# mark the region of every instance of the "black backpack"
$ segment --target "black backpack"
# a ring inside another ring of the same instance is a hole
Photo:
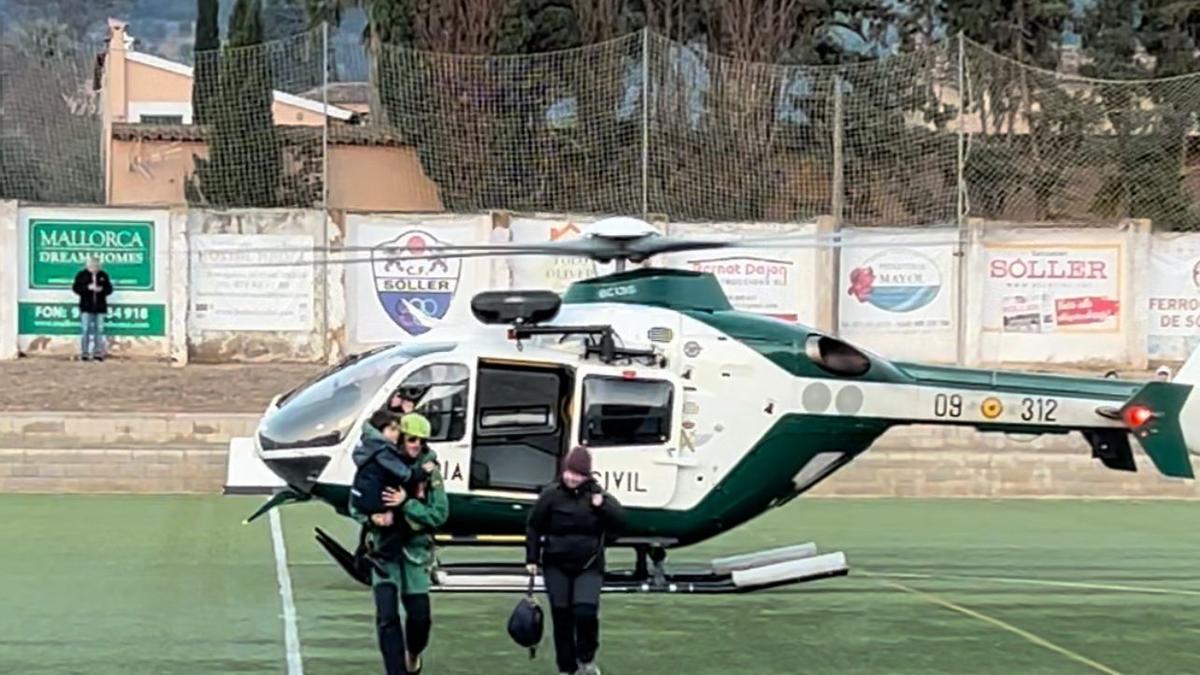
[[[507,628],[509,635],[518,645],[529,649],[531,659],[535,658],[537,648],[543,636],[544,628],[544,612],[534,597],[533,591],[535,576],[530,574],[529,587],[526,593],[517,604],[509,618]]]

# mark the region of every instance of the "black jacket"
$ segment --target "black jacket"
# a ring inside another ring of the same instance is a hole
[[[79,308],[82,313],[107,314],[107,297],[112,294],[113,288],[108,274],[102,270],[96,271],[96,283],[102,288],[99,292],[88,289],[92,282],[92,274],[83,268],[75,277],[73,284],[73,292],[79,296]]]
[[[429,475],[413,460],[408,458],[367,423],[364,428],[362,437],[352,453],[357,469],[352,483],[350,500],[352,508],[365,516],[391,510],[394,514],[394,524],[388,527],[381,527],[368,523],[364,525],[364,531],[375,530],[380,533],[375,554],[387,559],[399,559],[402,547],[412,533],[404,518],[403,511],[398,507],[388,507],[383,501],[384,488],[403,488],[413,500],[419,484],[428,481]]]
[[[595,481],[589,480],[573,490],[557,481],[543,490],[530,513],[527,526],[526,563],[536,563],[574,573],[592,569],[604,570],[604,544],[619,532],[624,520],[624,510],[616,498],[604,492]],[[591,502],[594,494],[603,494],[603,501],[600,507],[593,506]]]

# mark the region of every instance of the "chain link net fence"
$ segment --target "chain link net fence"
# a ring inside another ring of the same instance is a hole
[[[186,121],[131,114],[113,126],[113,138],[159,144],[107,169],[114,174],[137,172],[145,182],[166,175],[169,157],[189,157],[177,202],[227,206],[318,206],[327,203],[328,156],[341,145],[402,145],[414,151],[447,211],[494,209],[606,214],[662,214],[676,220],[795,221],[833,213],[851,225],[932,225],[956,222],[960,216],[1027,221],[1090,222],[1140,216],[1167,230],[1200,227],[1200,175],[1197,170],[1200,74],[1159,80],[1104,81],[1022,66],[969,41],[955,39],[873,62],[833,67],[807,67],[739,62],[647,31],[571,51],[513,56],[460,56],[329,41],[321,30],[287,40],[200,54],[195,58],[196,100]],[[105,203],[106,136],[96,52],[77,48],[41,53],[8,40],[0,48],[0,197],[36,202]],[[372,175],[380,192],[397,190],[402,176]]]
[[[324,186],[325,126],[346,122],[347,116],[339,107],[324,115],[325,98],[321,93],[327,61],[322,33],[316,32],[259,45],[201,52],[195,55],[192,110],[194,126],[199,127],[202,152],[194,152],[194,172],[187,178],[185,194],[188,203],[214,206],[297,207],[321,204]],[[170,131],[160,129],[150,131],[150,137]],[[136,129],[124,129],[137,137]]]
[[[102,124],[99,95],[94,83],[97,52],[65,43],[55,45],[34,41],[26,49],[14,42],[0,41],[0,198],[14,198],[32,202],[98,204],[104,202],[104,169],[102,157]]]

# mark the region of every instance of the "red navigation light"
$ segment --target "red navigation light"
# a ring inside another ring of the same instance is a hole
[[[622,372],[623,379],[635,379],[637,374],[633,371],[626,370]]]
[[[1135,429],[1140,428],[1152,419],[1155,415],[1148,407],[1141,405],[1135,405],[1125,410],[1124,415],[1124,421],[1130,428]]]

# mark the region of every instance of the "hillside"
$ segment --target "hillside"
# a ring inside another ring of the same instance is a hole
[[[110,14],[129,22],[131,34],[138,40],[137,49],[177,61],[190,62],[197,0],[111,0],[96,2],[89,0],[0,0],[0,34],[19,33],[23,27],[39,20],[64,24],[64,31],[80,41],[97,42],[104,38],[104,18]],[[303,0],[265,0],[264,20],[268,36],[278,40],[303,29],[307,20],[303,10]],[[338,44],[357,43],[362,32],[365,19],[359,10],[348,11],[343,25],[332,33],[331,40]],[[223,35],[235,0],[220,0],[220,22]],[[68,22],[59,17],[75,17]]]

